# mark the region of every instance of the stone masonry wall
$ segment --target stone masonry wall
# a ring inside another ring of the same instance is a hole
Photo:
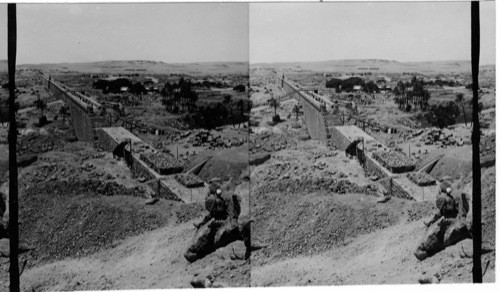
[[[344,151],[352,141],[338,130],[334,125],[340,125],[342,122],[338,115],[326,114],[308,97],[306,93],[300,91],[276,74],[275,76],[277,84],[283,88],[285,92],[293,92],[296,99],[300,100],[304,113],[304,118],[307,126],[308,132],[312,139],[324,141],[329,141],[335,147],[340,150]],[[387,178],[393,174],[368,155],[364,155],[364,161],[361,161],[367,174],[371,175],[375,175],[380,179]],[[392,196],[408,199],[414,199],[400,185],[397,178],[394,178],[391,185],[391,178],[380,182],[388,191],[392,191]],[[362,150],[359,145],[358,150]]]
[[[132,154],[130,158],[131,163],[129,166],[133,173],[138,177],[142,177],[148,180],[152,180],[161,177],[158,173],[141,161],[138,155]],[[158,181],[159,183],[159,197],[165,199],[169,200],[182,201],[176,194],[171,191],[165,182],[159,180],[149,183],[148,186],[150,187],[154,194],[158,194]],[[118,146],[118,142],[110,136],[107,132],[102,129],[96,129],[96,135],[97,139],[96,144],[100,147],[107,151],[112,151]],[[127,153],[130,155],[130,152]]]
[[[160,175],[156,173],[153,169],[149,168],[144,162],[140,160],[138,156],[134,154],[132,157],[131,171],[137,176],[146,178],[147,180],[151,180],[160,177]],[[168,187],[164,181],[158,180],[160,181],[155,181],[148,184],[148,185],[153,191],[156,194],[161,198],[169,200],[181,201]],[[158,182],[159,184],[159,190],[158,187]]]
[[[303,116],[307,127],[308,133],[312,139],[321,141],[326,142],[328,139],[328,134],[325,121],[325,118],[322,111],[306,93],[300,91],[289,83],[287,80],[283,80],[277,77],[278,85],[282,85],[285,92],[289,93],[293,93],[293,97],[299,100],[303,110],[304,114]]]
[[[369,175],[376,175],[380,179],[386,178],[393,175],[390,171],[386,169],[371,157],[368,155],[364,155],[364,168],[365,172]],[[334,146],[343,152],[352,141],[347,137],[340,132],[336,127],[330,127],[329,130],[331,136],[330,143]],[[408,199],[413,199],[399,184],[397,178],[393,178],[392,181],[392,196]],[[389,192],[391,189],[391,179],[385,180],[380,182]],[[357,147],[360,151],[362,150],[360,146]]]
[[[68,106],[71,119],[71,122],[78,140],[82,141],[93,142],[94,140],[94,134],[93,125],[92,121],[91,116],[87,111],[85,105],[77,100],[77,98],[58,85],[52,82],[47,81],[47,85],[49,89],[52,93],[55,99],[60,99],[64,101]]]
[[[102,129],[96,129],[96,135],[97,139],[95,142],[96,145],[106,151],[111,152],[118,146],[118,142],[115,140],[110,136]]]

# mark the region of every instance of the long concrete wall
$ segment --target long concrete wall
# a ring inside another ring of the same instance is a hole
[[[335,110],[336,107],[334,103],[319,95],[301,90],[300,85],[297,85],[283,77],[275,73],[276,84],[288,93],[292,93],[295,98],[299,100],[302,106],[307,129],[311,138],[328,142],[337,149],[344,150],[354,140],[342,132],[342,127],[337,127],[343,124],[341,113]],[[363,166],[366,173],[370,175],[375,175],[380,179],[394,177],[380,182],[386,189],[390,191],[392,196],[420,201],[430,201],[434,200],[437,193],[437,186],[423,187],[417,186],[413,183],[405,176],[397,176],[393,174],[372,157],[369,153],[365,153],[362,148],[358,145],[358,157]],[[354,126],[359,134],[370,136],[356,126]],[[366,138],[374,139],[371,136]]]
[[[69,109],[69,113],[71,118],[71,122],[78,140],[83,141],[93,142],[95,137],[93,119],[96,118],[94,112],[94,106],[91,104],[86,102],[82,97],[78,97],[72,93],[63,85],[53,80],[50,80],[44,77],[47,87],[52,94],[54,99],[59,99],[65,102]]]
[[[285,92],[293,95],[293,97],[300,101],[304,114],[303,116],[307,127],[308,133],[312,139],[319,140],[325,142],[328,140],[328,136],[327,125],[325,117],[328,113],[324,109],[321,102],[317,100],[312,96],[305,92],[301,90],[299,86],[294,84],[290,81],[280,77],[276,74],[276,82]]]

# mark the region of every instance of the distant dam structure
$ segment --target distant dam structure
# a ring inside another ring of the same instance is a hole
[[[438,193],[438,186],[418,186],[411,181],[405,174],[395,173],[385,167],[372,156],[372,152],[379,151],[390,151],[389,149],[368,134],[362,129],[355,125],[344,125],[344,117],[347,111],[339,109],[339,105],[331,101],[326,97],[304,90],[301,86],[291,81],[286,79],[284,75],[280,76],[275,72],[276,84],[286,92],[298,100],[303,110],[303,117],[309,134],[312,139],[321,141],[333,146],[339,150],[345,150],[351,143],[357,139],[362,139],[363,143],[359,143],[356,147],[356,156],[360,163],[363,167],[367,175],[376,175],[380,180],[380,184],[389,191],[392,196],[419,201],[433,201]],[[362,121],[364,129],[366,122]]]

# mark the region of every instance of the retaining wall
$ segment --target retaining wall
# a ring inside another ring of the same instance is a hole
[[[133,173],[138,176],[146,178],[148,180],[155,179],[161,176],[148,166],[142,161],[141,161],[137,155],[133,154],[131,156],[131,163],[130,167]],[[153,191],[156,194],[161,198],[169,200],[182,201],[176,194],[171,191],[165,181],[159,180],[149,183],[148,185]]]
[[[407,199],[420,201],[427,200],[431,201],[435,199],[435,194],[437,194],[436,186],[424,187],[418,187],[411,182],[404,175],[396,176],[374,159],[372,158],[370,153],[364,153],[361,145],[358,145],[358,151],[364,155],[358,155],[358,160],[361,156],[360,163],[362,164],[367,176],[375,175],[380,179],[386,178],[394,176],[392,180],[390,179],[381,181],[380,184],[390,192],[392,188],[392,196]],[[333,146],[340,150],[345,150],[352,140],[341,132],[338,127],[329,127],[329,130],[331,137],[330,141]],[[363,131],[356,126],[350,126],[358,129],[356,130]]]
[[[74,95],[65,89],[64,89],[62,85],[54,81],[45,79],[46,81],[47,87],[50,91],[55,99],[60,99],[65,102],[69,109],[69,113],[71,118],[71,122],[78,140],[91,142],[94,141],[94,125],[92,120],[93,116],[93,112],[89,112],[87,104],[79,100],[79,98]]]
[[[125,154],[130,168],[136,177],[142,177],[148,180],[163,178],[147,184],[152,191],[153,194],[158,194],[159,197],[164,199],[171,200],[180,201],[188,203],[190,202],[203,201],[208,189],[206,186],[199,188],[188,189],[176,182],[172,175],[167,177],[162,176],[140,159],[140,153],[132,153],[126,149]],[[96,130],[96,135],[97,139],[96,144],[100,147],[107,151],[113,151],[124,138],[125,137],[133,137],[133,144],[136,144],[139,140],[142,144],[144,142],[125,129],[121,128],[102,128]],[[121,133],[114,137],[107,130],[110,129],[119,129]],[[176,192],[172,191],[173,188]]]
[[[386,178],[393,175],[392,174],[371,157],[365,154],[364,159],[364,166],[365,172],[371,175],[375,175],[381,178]],[[397,177],[392,179],[392,187],[390,179],[379,182],[388,190],[392,190],[391,196],[407,199],[414,199],[414,197],[409,194],[400,184],[400,179]]]
[[[335,114],[327,111],[321,105],[334,105],[319,95],[306,93],[291,82],[275,74],[276,83],[287,93],[291,92],[295,98],[299,100],[302,106],[304,113],[304,117],[309,135],[314,139],[328,142],[340,150],[345,150],[353,140],[342,133],[336,126],[343,124],[340,114]],[[395,176],[394,178],[381,181],[380,184],[390,191],[392,196],[406,199],[423,200],[434,200],[435,187],[418,187],[414,185],[404,176]],[[372,157],[370,153],[364,153],[361,145],[358,145],[358,158],[363,166],[366,173],[370,175],[375,175],[380,179],[391,177],[393,174]],[[370,136],[360,129],[356,127],[364,135]],[[366,138],[374,139],[371,136]],[[418,194],[421,190],[422,195]]]
[[[315,140],[319,140],[325,142],[328,140],[328,136],[327,127],[324,115],[326,114],[321,107],[321,103],[317,102],[314,98],[310,96],[306,93],[302,91],[296,86],[289,81],[281,78],[277,74],[276,76],[278,85],[281,86],[286,93],[291,93],[293,97],[299,100],[303,110],[304,115],[303,116],[307,127],[308,133],[311,138]]]
[[[107,133],[102,129],[97,129],[96,131],[96,135],[97,139],[95,142],[96,146],[97,146],[105,151],[111,152],[120,144]]]

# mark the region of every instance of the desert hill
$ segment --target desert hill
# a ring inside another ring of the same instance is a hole
[[[268,63],[257,63],[249,65],[252,69],[263,68],[275,68],[279,70],[303,70],[321,72],[367,72],[404,73],[402,72],[429,74],[461,73],[470,71],[471,66],[470,61],[439,61],[417,62],[401,62],[393,60],[367,59],[355,59],[351,60],[333,60],[327,61],[305,62]],[[495,70],[495,65],[484,65],[479,67],[482,70]]]
[[[46,70],[57,70],[61,72],[69,72],[74,71],[86,73],[114,73],[167,74],[171,73],[180,74],[182,73],[195,75],[218,74],[248,74],[248,62],[211,62],[189,63],[168,63],[157,61],[131,60],[124,60],[122,61],[105,61],[99,62],[77,63],[38,64],[25,64],[17,66],[20,69],[32,69],[36,68]]]

